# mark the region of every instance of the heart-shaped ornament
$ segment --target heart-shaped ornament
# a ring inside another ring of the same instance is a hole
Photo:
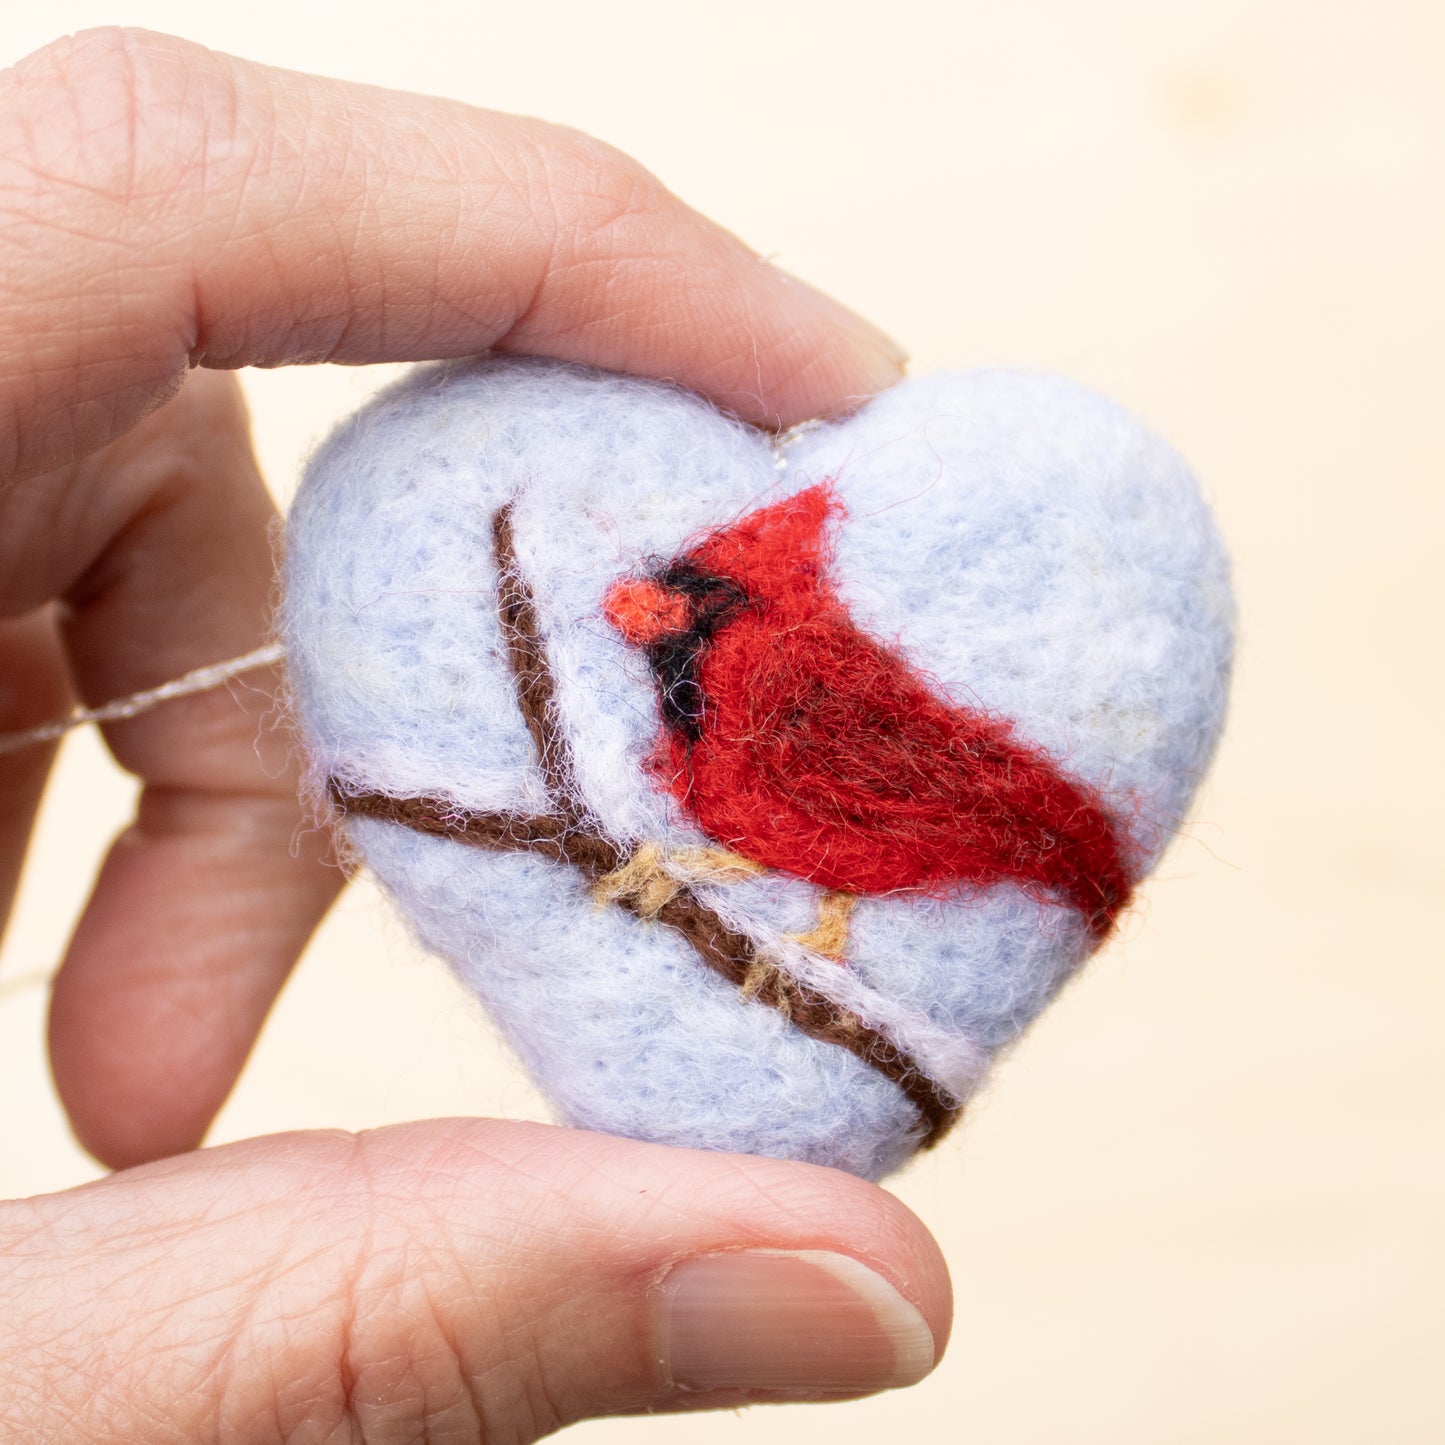
[[[674,387],[533,359],[421,368],[341,427],[313,459],[289,519],[282,627],[314,785],[427,946],[445,957],[482,1001],[566,1122],[665,1143],[802,1158],[877,1178],[944,1134],[988,1068],[1110,930],[1184,814],[1222,725],[1233,628],[1227,561],[1190,473],[1174,452],[1113,404],[1068,382],[995,371],[905,381],[846,420],[769,437]]]

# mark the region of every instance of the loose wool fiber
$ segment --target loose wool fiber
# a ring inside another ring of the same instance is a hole
[[[800,1158],[880,1178],[941,1131],[1005,1050],[1108,932],[1118,908],[1176,831],[1217,741],[1224,711],[1234,617],[1225,555],[1191,474],[1175,452],[1115,405],[1070,382],[996,370],[905,381],[845,420],[770,438],[678,388],[542,360],[490,360],[419,368],[337,430],[312,460],[288,524],[282,628],[314,792],[345,814],[346,835],[422,938],[475,992],[566,1122],[664,1143]],[[810,512],[789,541],[807,575],[763,552],[786,517]],[[847,730],[807,720],[828,687],[847,691]],[[880,752],[859,718],[897,735]],[[751,570],[722,561],[742,537]],[[977,790],[987,753],[998,785]]]

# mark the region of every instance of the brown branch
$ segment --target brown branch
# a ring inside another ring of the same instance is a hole
[[[508,812],[475,812],[459,810],[454,803],[439,797],[425,796],[401,798],[374,792],[352,792],[333,778],[328,787],[330,799],[344,814],[399,824],[420,833],[492,851],[530,852],[576,867],[592,881],[617,868],[623,860],[615,845],[599,834],[578,829],[571,821],[555,814],[524,814]]]
[[[730,928],[686,886],[658,910],[655,918],[679,931],[708,965],[750,997],[776,1009],[807,1035],[845,1049],[893,1081],[920,1112],[925,1129],[923,1147],[930,1147],[943,1137],[962,1109],[945,1095],[913,1059],[852,1012],[776,967],[761,955],[752,937]]]
[[[571,752],[556,715],[556,689],[532,596],[516,562],[511,506],[507,504],[493,518],[494,555],[498,569],[499,608],[520,708],[557,813],[470,812],[438,797],[398,798],[375,792],[353,792],[333,778],[328,786],[331,799],[344,813],[397,823],[422,833],[489,850],[530,852],[577,868],[592,885],[627,863],[629,853],[598,830],[577,805],[578,792]],[[636,917],[663,923],[683,936],[701,960],[747,996],[775,1009],[810,1037],[842,1047],[895,1083],[918,1110],[925,1130],[922,1148],[939,1142],[962,1110],[910,1056],[848,1009],[787,974],[766,958],[750,935],[731,928],[684,883],[671,897],[650,914],[635,895],[621,894],[613,901]]]
[[[517,561],[513,520],[513,503],[507,503],[494,514],[492,522],[494,561],[498,571],[498,601],[500,618],[521,713],[532,739],[535,754],[554,804],[566,816],[581,824],[582,816],[577,804],[580,795],[570,749],[558,721],[555,680],[548,661],[533,597]]]

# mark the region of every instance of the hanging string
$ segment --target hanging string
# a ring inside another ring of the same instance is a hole
[[[66,717],[23,731],[0,735],[0,756],[56,741],[72,730],[81,726],[126,720],[148,712],[165,702],[214,690],[245,673],[277,664],[284,659],[284,649],[280,643],[272,643],[240,656],[193,670],[178,678],[93,708],[78,708]]]

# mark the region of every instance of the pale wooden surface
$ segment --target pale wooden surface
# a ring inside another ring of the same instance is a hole
[[[893,330],[923,369],[1003,359],[1075,372],[1141,410],[1190,455],[1205,478],[1237,556],[1244,632],[1233,722],[1215,777],[1137,921],[1035,1030],[960,1137],[895,1185],[945,1243],[959,1294],[959,1322],[949,1359],[915,1392],[844,1407],[580,1425],[587,1441],[950,1441],[1264,1445],[1437,1439],[1442,1251],[1440,875],[1440,571],[1445,221],[1445,10],[1427,0],[1038,0],[1030,5],[626,4],[316,6],[258,0],[241,7],[63,1],[0,13],[0,62],[61,30],[121,17],[275,62],[541,114],[586,128],[637,154],[690,200]],[[363,1125],[438,1112],[541,1113],[471,1010],[369,894],[356,894],[323,933],[285,996],[216,1136],[318,1124]],[[85,871],[128,800],[88,739],[69,745],[0,974],[0,1188],[55,1189],[88,1176],[48,1093],[40,1044],[44,972],[57,956]],[[260,452],[282,494],[307,443],[375,381],[367,373],[251,377]],[[67,840],[83,788],[103,798],[84,850]]]

